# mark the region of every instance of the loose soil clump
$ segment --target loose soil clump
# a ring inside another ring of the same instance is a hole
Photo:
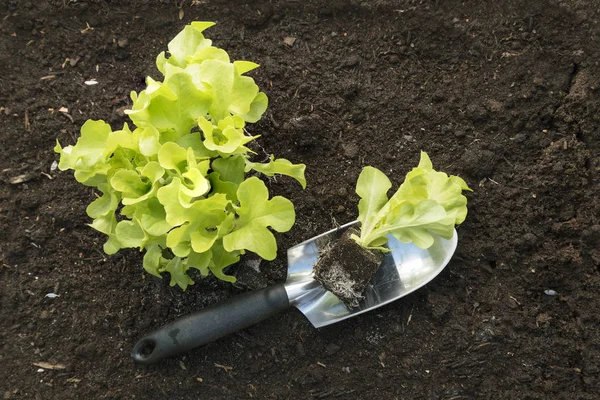
[[[369,282],[380,266],[385,255],[380,251],[365,249],[359,245],[351,238],[351,234],[360,235],[358,230],[350,228],[345,231],[339,240],[330,245],[322,254],[314,268],[315,279],[336,296],[350,308],[358,307],[360,300],[364,298],[363,293]]]

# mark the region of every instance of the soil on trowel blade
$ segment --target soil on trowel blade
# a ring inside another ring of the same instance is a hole
[[[351,234],[360,235],[356,229],[347,229],[340,239],[332,244],[323,252],[314,268],[315,279],[335,295],[350,308],[356,308],[363,297],[363,293],[368,283],[379,267],[384,256],[383,252],[369,250],[360,246],[351,238]]]

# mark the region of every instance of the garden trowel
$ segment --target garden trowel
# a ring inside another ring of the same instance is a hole
[[[143,364],[150,364],[210,342],[247,327],[293,306],[297,308],[318,328],[350,318],[394,301],[422,287],[438,275],[449,262],[457,246],[457,231],[449,240],[438,237],[430,248],[422,249],[411,243],[405,244],[390,236],[387,245],[391,250],[384,258],[381,265],[367,287],[358,307],[349,308],[333,294],[321,286],[313,277],[313,267],[317,261],[320,253],[329,243],[338,239],[346,229],[359,223],[355,221],[312,238],[289,249],[287,282],[234,297],[181,318],[147,335],[138,341],[132,350],[132,359]]]

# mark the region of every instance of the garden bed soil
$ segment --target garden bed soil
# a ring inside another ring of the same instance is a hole
[[[482,1],[179,1],[5,1],[0,2],[0,277],[0,394],[3,399],[299,399],[322,398],[406,399],[597,399],[600,392],[600,190],[598,185],[600,97],[600,11],[596,0]],[[102,253],[103,236],[89,228],[85,209],[98,193],[75,182],[71,173],[52,170],[54,140],[73,145],[86,118],[104,119],[117,129],[125,122],[130,90],[142,91],[146,75],[159,77],[153,60],[173,36],[192,20],[212,20],[219,23],[206,34],[234,57],[262,64],[252,75],[271,100],[263,120],[249,127],[251,134],[261,134],[259,160],[268,153],[307,164],[307,190],[287,178],[269,179],[270,192],[290,198],[296,206],[297,223],[289,233],[279,235],[279,253],[275,262],[258,261],[249,254],[231,270],[239,281],[234,285],[212,279],[200,280],[185,292],[143,272],[140,253],[131,249],[110,257]],[[145,333],[183,315],[245,291],[285,281],[287,248],[357,217],[355,183],[362,166],[371,165],[383,170],[395,184],[418,162],[419,150],[427,151],[437,169],[464,177],[471,188],[468,218],[460,228],[458,250],[448,267],[430,284],[407,297],[366,314],[317,330],[295,308],[236,334],[154,366],[135,365],[128,356],[133,344]]]

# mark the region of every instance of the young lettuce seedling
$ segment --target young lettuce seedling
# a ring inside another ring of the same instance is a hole
[[[244,251],[251,251],[268,260],[275,259],[277,248],[275,237],[268,228],[281,232],[287,232],[295,222],[295,212],[292,203],[284,197],[276,196],[270,199],[266,185],[255,176],[247,177],[247,173],[254,171],[270,176],[281,174],[293,177],[305,188],[304,165],[273,157],[266,163],[250,162],[252,152],[246,145],[259,137],[247,135],[244,130],[246,124],[258,121],[268,106],[267,95],[260,91],[252,78],[244,75],[259,65],[246,61],[232,61],[224,50],[214,46],[201,32],[215,24],[211,22],[192,22],[168,44],[169,58],[163,52],[156,58],[156,65],[164,77],[162,82],[147,77],[147,88],[139,93],[131,92],[133,107],[126,112],[137,128],[132,131],[126,123],[121,130],[113,131],[106,122],[89,120],[81,127],[81,136],[75,145],[63,148],[57,143],[55,151],[60,153],[59,169],[74,169],[76,180],[85,185],[95,187],[104,194],[87,207],[87,213],[93,220],[91,227],[109,236],[103,250],[112,255],[122,248],[136,247],[145,251],[143,266],[147,272],[158,277],[165,272],[171,273],[171,287],[176,284],[185,290],[193,281],[188,274],[190,268],[198,269],[203,277],[211,273],[220,279],[234,283],[235,277],[225,274],[224,269],[237,262]]]
[[[315,267],[315,278],[349,306],[356,307],[368,282],[378,268],[384,253],[390,250],[385,247],[390,235],[403,243],[413,242],[416,246],[425,249],[433,245],[436,235],[449,239],[453,237],[455,225],[459,225],[465,220],[467,213],[467,198],[462,194],[463,190],[472,191],[462,178],[445,174],[434,170],[431,161],[425,152],[421,152],[420,164],[407,174],[404,181],[394,195],[388,199],[387,194],[392,185],[384,173],[373,167],[368,166],[363,169],[357,181],[356,192],[361,198],[358,205],[360,226],[360,231],[350,230],[326,253],[322,257]]]

